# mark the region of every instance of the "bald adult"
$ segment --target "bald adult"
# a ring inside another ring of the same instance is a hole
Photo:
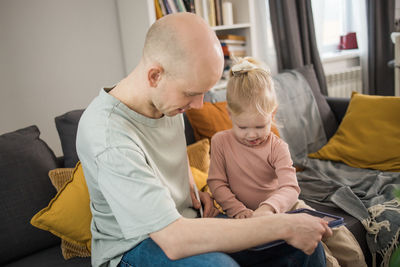
[[[331,232],[325,221],[306,215],[291,215],[281,214],[241,220],[229,220],[214,218],[218,213],[209,194],[199,191],[201,204],[196,197],[194,184],[188,163],[182,113],[191,108],[202,108],[203,96],[221,77],[224,62],[222,50],[215,34],[201,18],[191,13],[178,13],[161,18],[151,26],[147,34],[141,60],[131,73],[114,87],[101,89],[99,95],[91,102],[80,119],[77,136],[77,152],[82,165],[90,195],[92,244],[92,266],[232,266],[260,264],[288,264],[292,261],[311,266],[324,266],[324,254],[319,242],[324,234],[330,236]],[[289,244],[283,248],[253,253],[248,248],[282,238]],[[204,218],[198,218],[198,208],[204,207]]]
[[[193,82],[199,82],[206,81],[210,83],[216,83],[220,77],[224,62],[220,43],[215,34],[205,22],[202,18],[191,13],[179,13],[172,16],[165,16],[154,23],[150,28],[147,34],[143,51],[143,61],[148,64],[159,63],[164,67],[169,75],[183,77],[188,75],[194,75],[197,79]],[[197,77],[195,76],[201,74],[211,74],[211,79],[204,79],[204,77]],[[199,68],[204,70],[198,73]]]
[[[137,112],[152,118],[158,118],[164,115],[171,116],[181,113],[190,108],[201,108],[203,101],[203,94],[209,90],[221,78],[224,62],[223,53],[219,42],[215,34],[202,18],[191,13],[180,13],[161,18],[152,25],[147,33],[143,51],[143,57],[133,72],[125,79],[120,82],[110,93]],[[175,94],[176,89],[187,95],[186,100],[181,96],[170,97],[171,94]]]

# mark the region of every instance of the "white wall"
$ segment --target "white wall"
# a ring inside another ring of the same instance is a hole
[[[68,111],[86,107],[93,97],[97,95],[101,87],[111,85],[119,81],[125,74],[122,54],[117,12],[115,0],[0,0],[0,134],[16,130],[34,124],[38,126],[41,132],[41,138],[45,140],[57,155],[62,155],[60,142],[53,118]]]

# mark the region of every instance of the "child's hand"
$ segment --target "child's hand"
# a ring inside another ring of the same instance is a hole
[[[270,215],[275,213],[273,207],[267,204],[263,204],[253,212],[253,217],[257,217],[261,216]]]
[[[244,210],[240,212],[233,217],[236,219],[241,219],[248,218],[252,217],[253,211],[249,209],[245,209],[247,210]]]

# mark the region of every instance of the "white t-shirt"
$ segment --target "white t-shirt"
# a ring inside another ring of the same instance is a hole
[[[90,204],[93,217],[91,226],[92,238],[92,266],[117,266],[121,259],[123,254],[148,237],[150,233],[160,230],[176,220],[181,216],[192,218],[196,217],[196,212],[190,208],[192,206],[189,188],[188,168],[184,130],[183,115],[171,117],[165,116],[159,119],[151,119],[135,112],[102,89],[83,114],[79,123],[76,143],[78,155],[82,165],[90,195]]]

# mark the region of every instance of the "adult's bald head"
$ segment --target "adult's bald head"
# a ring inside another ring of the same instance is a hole
[[[143,60],[146,65],[159,64],[167,75],[171,75],[177,77],[187,75],[189,70],[195,73],[204,72],[215,73],[216,76],[220,76],[223,68],[223,53],[219,42],[214,32],[201,17],[191,13],[176,13],[164,17],[156,21],[150,28],[146,37],[143,53]]]

